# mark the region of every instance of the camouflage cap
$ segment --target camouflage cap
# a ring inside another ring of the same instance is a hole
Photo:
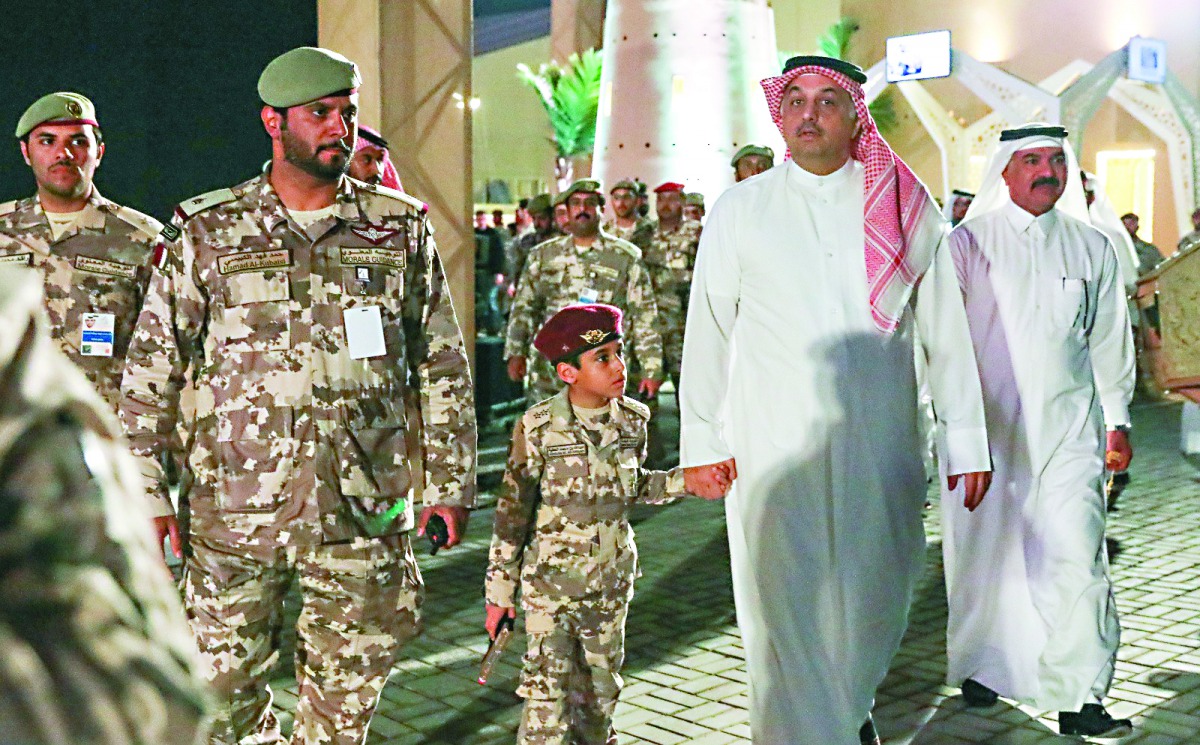
[[[326,49],[314,47],[298,47],[278,56],[267,65],[260,76],[257,87],[260,98],[268,106],[286,108],[307,103],[341,91],[356,89],[362,83],[357,65],[338,53]]]
[[[530,214],[542,214],[551,211],[553,207],[551,195],[547,193],[543,193],[535,196],[528,201],[527,210]]]
[[[623,189],[627,190],[636,195],[639,190],[638,184],[631,179],[623,179],[614,184],[609,191],[610,194],[618,190]]]
[[[684,200],[685,204],[704,207],[705,203],[703,194],[696,192],[685,193]]]
[[[43,96],[33,103],[21,116],[16,127],[15,134],[16,138],[23,138],[38,126],[47,122],[53,122],[65,124],[87,124],[98,126],[94,105],[89,99],[77,93],[69,92],[57,92]]]
[[[564,203],[572,194],[579,193],[591,193],[602,194],[602,187],[600,181],[594,179],[586,178],[577,180],[573,183],[563,192],[559,196]]]
[[[774,162],[775,155],[772,149],[768,147],[750,144],[743,147],[735,153],[730,163],[731,167],[736,168],[739,160],[749,155],[757,155],[766,157]]]

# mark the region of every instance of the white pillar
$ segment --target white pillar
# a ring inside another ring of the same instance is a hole
[[[604,65],[593,172],[606,186],[626,177],[639,177],[652,188],[665,180],[678,181],[705,195],[709,204],[734,181],[729,158],[748,142],[772,146],[781,157],[785,146],[768,113],[759,80],[779,72],[772,12],[764,0],[610,0],[604,27]]]

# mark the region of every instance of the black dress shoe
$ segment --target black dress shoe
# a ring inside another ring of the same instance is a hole
[[[1127,719],[1113,719],[1101,704],[1085,704],[1079,712],[1059,712],[1060,733],[1064,735],[1079,735],[1104,738],[1117,738],[1129,735],[1133,730],[1131,720]]]
[[[860,729],[859,734],[861,745],[881,745],[881,741],[874,727],[872,718],[869,714],[866,720]]]
[[[993,706],[998,701],[998,693],[972,679],[968,678],[963,683],[961,687],[961,691],[967,706],[973,708],[984,708]]]

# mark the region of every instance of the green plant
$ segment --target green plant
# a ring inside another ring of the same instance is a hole
[[[555,174],[561,190],[571,183],[574,167],[571,159],[592,154],[594,147],[599,104],[602,57],[597,50],[591,49],[579,54],[573,54],[563,66],[553,62],[542,64],[536,72],[524,64],[517,64],[519,77],[536,92],[549,120],[552,132],[551,140],[556,150]]]
[[[851,17],[843,17],[828,28],[817,40],[818,47],[823,55],[845,60],[852,36],[861,28],[857,20]]]

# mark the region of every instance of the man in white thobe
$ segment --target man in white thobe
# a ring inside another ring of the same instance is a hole
[[[1113,675],[1120,630],[1106,558],[1103,480],[1106,466],[1123,471],[1132,456],[1126,433],[1134,378],[1134,356],[1117,256],[1105,235],[1090,224],[1077,168],[1062,127],[1028,125],[1004,132],[982,188],[965,221],[950,234],[950,247],[964,299],[982,382],[995,477],[993,492],[981,508],[968,516],[946,505],[943,543],[949,606],[948,641],[948,682],[961,686],[968,706],[991,706],[999,695],[1045,710],[1058,710],[1061,733],[1090,736],[1121,736],[1131,731],[1129,720],[1114,720],[1101,705]]]
[[[987,489],[989,462],[979,385],[962,304],[944,242],[944,223],[926,189],[880,137],[863,101],[861,68],[822,56],[789,59],[782,75],[762,82],[771,112],[791,150],[783,164],[732,187],[716,201],[701,239],[689,305],[681,379],[681,462],[689,470],[736,476],[727,513],[736,606],[749,670],[752,739],[759,745],[878,743],[869,715],[874,694],[900,644],[915,583],[922,572],[925,481],[918,430],[913,337],[919,330],[939,420],[941,453],[959,504],[974,509]]]

